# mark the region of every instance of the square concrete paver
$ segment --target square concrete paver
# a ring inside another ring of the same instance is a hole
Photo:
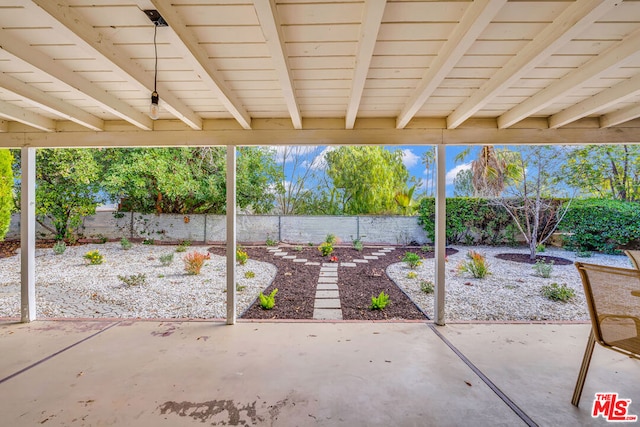
[[[339,297],[334,299],[316,299],[314,303],[314,308],[326,308],[337,309],[341,308]]]
[[[322,284],[326,283],[337,284],[338,280],[338,278],[336,277],[319,277],[318,282],[318,284]]]
[[[377,260],[378,258],[378,256],[364,256],[363,258],[366,260]]]
[[[341,309],[321,309],[315,308],[313,314],[313,319],[318,320],[342,320],[342,313]]]
[[[293,262],[298,263],[307,263],[307,259],[294,259]]]
[[[346,267],[356,267],[356,263],[352,262],[344,262],[339,264],[341,265],[339,266]]]
[[[338,277],[338,275],[337,270],[323,271],[321,269],[319,276],[322,277]]]
[[[383,252],[375,252],[371,254],[374,256],[379,256],[377,257],[384,256],[387,254]]]
[[[334,299],[339,299],[339,293],[337,289],[333,290],[317,290],[315,296],[316,299],[325,299],[329,298]]]
[[[354,259],[353,262],[358,263],[368,263],[368,260],[364,259]]]
[[[338,285],[335,283],[318,283],[317,287],[317,291],[324,290],[338,290]]]

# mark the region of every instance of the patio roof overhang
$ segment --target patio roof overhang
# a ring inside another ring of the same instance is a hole
[[[300,0],[100,0],[5,0],[0,7],[0,148],[23,148],[23,175],[23,321],[34,319],[34,147],[227,146],[231,165],[238,145],[315,145],[360,144],[438,146],[437,291],[436,323],[444,323],[444,161],[446,145],[491,144],[575,144],[640,143],[640,2],[629,0],[530,1],[484,0],[468,1]],[[160,94],[160,113],[158,121],[147,116],[153,89]],[[157,9],[169,26],[156,28],[143,10]],[[228,298],[233,298],[233,252],[229,251]],[[229,209],[228,240],[235,243],[235,210]],[[228,195],[232,195],[234,175],[228,175]]]

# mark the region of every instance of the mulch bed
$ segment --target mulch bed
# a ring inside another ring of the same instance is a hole
[[[338,267],[338,284],[343,316],[344,320],[382,320],[401,319],[414,320],[428,318],[386,274],[386,269],[391,263],[401,262],[405,252],[414,252],[425,258],[433,258],[433,252],[424,253],[419,248],[399,248],[383,257],[352,267]],[[310,266],[273,256],[263,247],[244,247],[251,259],[272,263],[277,267],[277,274],[273,281],[263,292],[267,294],[277,287],[276,306],[271,310],[263,310],[256,300],[240,317],[250,319],[312,319],[315,294],[320,270],[320,266]],[[288,253],[311,262],[328,262],[330,257],[322,257],[317,247],[301,246],[282,248]],[[364,255],[370,255],[380,249],[367,247],[364,251],[359,252],[352,248],[336,247],[332,255],[338,257],[339,262],[351,262],[355,259],[362,259]],[[370,310],[371,296],[378,296],[382,290],[390,296],[390,304],[383,310]],[[214,247],[209,250],[219,255],[224,255],[225,251],[223,247]],[[452,249],[447,249],[448,255],[458,251]]]
[[[551,263],[552,261],[554,265],[570,265],[574,262],[564,258],[552,256],[536,255],[535,259],[532,260],[528,254],[516,253],[503,253],[495,255],[496,258],[507,261],[511,261],[520,263],[533,264],[540,260],[546,263]]]

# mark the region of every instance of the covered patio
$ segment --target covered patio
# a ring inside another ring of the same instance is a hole
[[[579,144],[640,144],[640,2],[628,0],[530,1],[485,0],[461,1],[151,0],[7,0],[0,7],[0,148],[22,149],[21,251],[22,261],[22,323],[0,323],[0,410],[10,425],[54,424],[63,425],[177,425],[181,424],[298,425],[602,425],[607,421],[590,417],[594,392],[615,392],[632,401],[631,414],[639,414],[638,362],[597,348],[579,410],[569,400],[590,326],[583,324],[445,324],[445,147],[452,145]],[[360,145],[437,145],[436,294],[434,323],[236,323],[235,288],[235,148],[252,145]],[[227,324],[219,322],[35,321],[35,152],[36,148],[199,146],[227,146]]]

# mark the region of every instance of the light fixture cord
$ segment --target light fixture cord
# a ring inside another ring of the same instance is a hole
[[[157,92],[157,83],[158,63],[158,59],[157,44],[156,40],[157,34],[157,26],[154,22],[154,40],[153,38],[155,56],[154,75],[154,92]]]

